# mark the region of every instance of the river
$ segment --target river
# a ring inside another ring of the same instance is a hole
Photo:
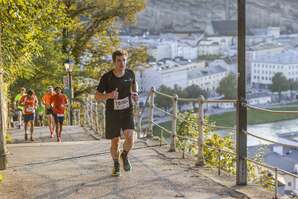
[[[290,120],[282,121],[271,123],[252,125],[248,125],[248,131],[254,134],[270,139],[270,137],[274,137],[278,138],[278,134],[293,132],[298,132],[298,119],[293,119],[295,120]],[[259,145],[257,144],[265,143],[269,143],[267,142],[263,142],[250,136],[248,136],[248,146]],[[218,130],[219,134],[222,135],[226,135],[230,133],[231,133],[231,131],[225,130]]]

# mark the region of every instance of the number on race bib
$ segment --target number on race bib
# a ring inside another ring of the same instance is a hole
[[[34,108],[32,107],[27,107],[26,109],[26,113],[27,112],[33,113],[34,112]]]
[[[127,97],[119,100],[114,100],[114,110],[123,110],[129,108],[129,98]]]

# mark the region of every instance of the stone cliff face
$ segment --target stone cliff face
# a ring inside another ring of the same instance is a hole
[[[236,19],[237,11],[236,13],[237,0],[147,0],[147,5],[144,11],[139,14],[137,23],[135,28],[157,32],[170,31],[204,31],[209,24],[211,20],[215,20]],[[256,27],[281,26],[282,31],[290,32],[293,31],[298,32],[298,0],[247,0],[247,23],[249,27]]]

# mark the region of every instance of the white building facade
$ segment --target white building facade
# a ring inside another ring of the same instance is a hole
[[[151,63],[149,67],[144,67],[140,66],[136,72],[136,78],[139,84],[140,90],[144,92],[148,92],[152,86],[158,89],[162,85],[173,88],[176,84],[182,88],[188,87],[188,72],[195,69],[200,68],[204,68],[206,63],[204,62],[195,62],[191,63],[186,60],[167,60],[169,59],[155,63]]]
[[[298,81],[298,53],[291,51],[286,51],[288,52],[284,52],[276,54],[257,56],[255,60],[252,61],[251,66],[251,82],[252,86],[261,85],[267,86],[271,84],[272,84],[272,80],[273,76],[277,73],[283,73],[287,79],[292,79],[290,80]]]
[[[200,88],[201,88],[207,91],[215,92],[217,88],[219,85],[220,81],[228,75],[228,70],[220,66],[211,66],[209,67],[196,69],[188,72],[188,84],[189,86],[194,84],[200,86]]]

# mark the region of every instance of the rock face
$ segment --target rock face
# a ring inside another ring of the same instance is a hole
[[[147,0],[147,5],[144,11],[139,14],[137,23],[134,28],[141,30],[147,30],[153,32],[178,31],[204,31],[209,24],[211,20],[217,20],[236,19],[237,13],[237,0]],[[247,23],[249,27],[259,28],[271,26],[281,26],[283,32],[298,32],[298,0],[247,0],[247,7],[246,5],[247,13]]]

